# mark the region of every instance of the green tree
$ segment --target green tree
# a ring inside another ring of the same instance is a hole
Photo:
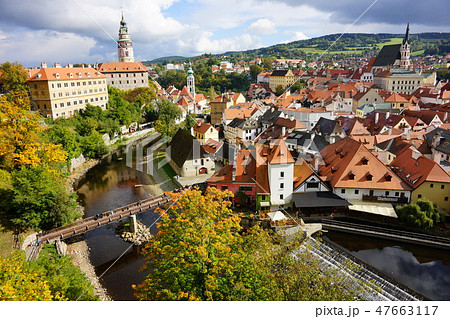
[[[217,95],[217,94],[213,86],[211,86],[208,90],[207,97],[211,100],[213,100]]]
[[[298,81],[294,83],[290,88],[290,92],[293,93],[297,91],[299,91],[303,88],[303,84]]]
[[[439,212],[437,205],[426,199],[420,199],[416,202],[396,208],[400,219],[405,221],[409,224],[421,228],[431,228],[436,223],[442,221],[442,216]]]
[[[184,129],[188,131],[197,123],[196,118],[196,114],[192,113],[188,113],[185,120],[183,124],[184,124]]]
[[[78,157],[80,155],[81,151],[78,134],[71,128],[67,126],[61,125],[51,125],[46,134],[48,140],[52,143],[58,145],[62,145],[62,147],[67,153],[69,159]]]
[[[279,86],[276,86],[275,90],[275,94],[278,96],[282,95],[283,94],[285,90],[284,89],[281,85],[277,85]]]
[[[120,124],[118,120],[110,118],[105,119],[99,123],[99,131],[108,134],[111,140],[116,134],[120,133]]]
[[[166,100],[158,100],[156,107],[158,111],[158,119],[155,123],[155,130],[163,136],[172,136],[175,132],[175,120],[182,115],[182,111],[175,104],[170,101]]]
[[[81,146],[82,152],[86,157],[95,158],[100,158],[104,155],[108,153],[108,148],[107,148],[103,139],[100,133],[94,130],[95,131],[92,131],[90,135],[86,136],[81,139]]]
[[[263,72],[264,69],[260,66],[256,64],[254,64],[250,66],[250,75],[252,79],[252,80],[256,81],[257,77],[258,74],[262,72]]]
[[[70,300],[92,301],[99,299],[94,294],[92,286],[84,273],[77,267],[73,265],[72,257],[68,256],[59,256],[54,246],[49,245],[44,247],[36,261],[29,262],[29,268],[30,268],[40,275],[41,278],[46,280],[50,290],[53,295],[61,295]]]
[[[11,175],[11,180],[12,188],[6,188],[0,189],[0,196],[4,199],[1,203],[0,211],[3,211],[3,218],[11,223],[11,228],[17,227],[21,230],[33,229],[36,230],[45,230],[55,228],[74,221],[79,216],[76,210],[77,206],[74,193],[69,193],[65,186],[65,182],[63,177],[53,171],[49,171],[44,165],[40,165],[15,171]]]
[[[22,64],[16,63],[4,62],[6,63],[0,64],[0,82],[3,86],[6,91],[28,91],[28,86],[27,84],[28,76]]]

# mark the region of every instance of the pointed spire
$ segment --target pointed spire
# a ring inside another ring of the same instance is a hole
[[[403,44],[408,43],[409,41],[409,19],[408,17],[408,22],[406,31],[404,41],[403,39]]]

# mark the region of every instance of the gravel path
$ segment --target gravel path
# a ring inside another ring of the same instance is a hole
[[[89,249],[87,244],[85,241],[81,241],[68,245],[67,251],[68,255],[72,256],[74,265],[79,267],[83,273],[85,273],[94,288],[94,294],[99,297],[100,301],[109,301],[113,300],[108,296],[106,289],[102,286],[96,273],[94,268],[90,262],[89,255]]]

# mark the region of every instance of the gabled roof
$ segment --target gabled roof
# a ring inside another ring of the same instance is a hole
[[[321,117],[312,130],[319,134],[327,136],[331,135],[334,131],[337,125],[338,125],[337,121]]]
[[[270,107],[261,117],[260,115],[259,121],[264,124],[271,124],[275,122],[279,117],[282,113],[279,109],[275,107]]]
[[[211,154],[215,154],[221,150],[221,149],[224,144],[225,143],[221,142],[209,138],[202,147],[207,153]]]
[[[212,126],[215,129],[212,125],[208,123],[198,122],[194,125],[193,130],[199,132],[203,134],[206,133]]]
[[[380,143],[375,145],[378,148],[393,154],[398,155],[406,149],[410,147],[410,144],[405,142],[402,138],[401,136],[394,138]]]
[[[326,140],[324,136],[311,132],[299,131],[295,130],[288,135],[287,140],[290,143],[294,143],[294,140],[296,145],[304,148],[308,148],[310,150],[319,152],[329,144]]]
[[[333,187],[351,188],[401,190],[410,190],[409,186],[393,173],[391,169],[386,166],[365,147],[360,143],[348,137],[326,147],[320,153],[324,162],[319,167],[319,174],[326,177]]]
[[[374,67],[383,67],[394,64],[396,60],[401,58],[400,51],[401,44],[394,44],[392,45],[387,45],[383,46],[383,47],[378,54],[373,64]]]
[[[276,164],[282,164],[295,163],[294,159],[293,159],[289,150],[284,140],[280,139],[275,141],[275,143],[268,158],[268,161],[271,165]]]
[[[187,131],[183,129],[179,129],[175,135],[172,139],[169,145],[170,149],[170,155],[171,159],[175,162],[177,166],[181,168],[187,160],[197,159],[204,158],[208,156],[206,152],[200,145],[197,139],[196,139]],[[200,152],[193,152],[194,148],[198,149]]]
[[[289,71],[290,70],[274,70],[271,74],[270,76],[286,76]]]
[[[410,148],[408,148],[398,155],[390,165],[397,174],[399,176],[415,189],[425,182],[437,182],[450,183],[450,176],[440,165],[416,151]]]
[[[385,102],[394,103],[408,103],[408,100],[399,94],[394,92],[390,96],[385,99]]]

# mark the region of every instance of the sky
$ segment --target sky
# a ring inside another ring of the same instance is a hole
[[[22,63],[26,67],[38,66],[42,61],[52,64],[111,62],[117,61],[117,40],[122,8],[133,42],[136,62],[162,57],[178,55],[189,57],[205,53],[213,54],[257,48],[330,34],[341,33],[347,31],[351,33],[404,33],[409,18],[411,22],[411,33],[430,32],[450,32],[450,21],[447,16],[450,11],[450,1],[446,0],[307,0],[127,0],[0,0],[0,64],[6,61]],[[372,4],[370,9],[352,26],[356,19]]]

